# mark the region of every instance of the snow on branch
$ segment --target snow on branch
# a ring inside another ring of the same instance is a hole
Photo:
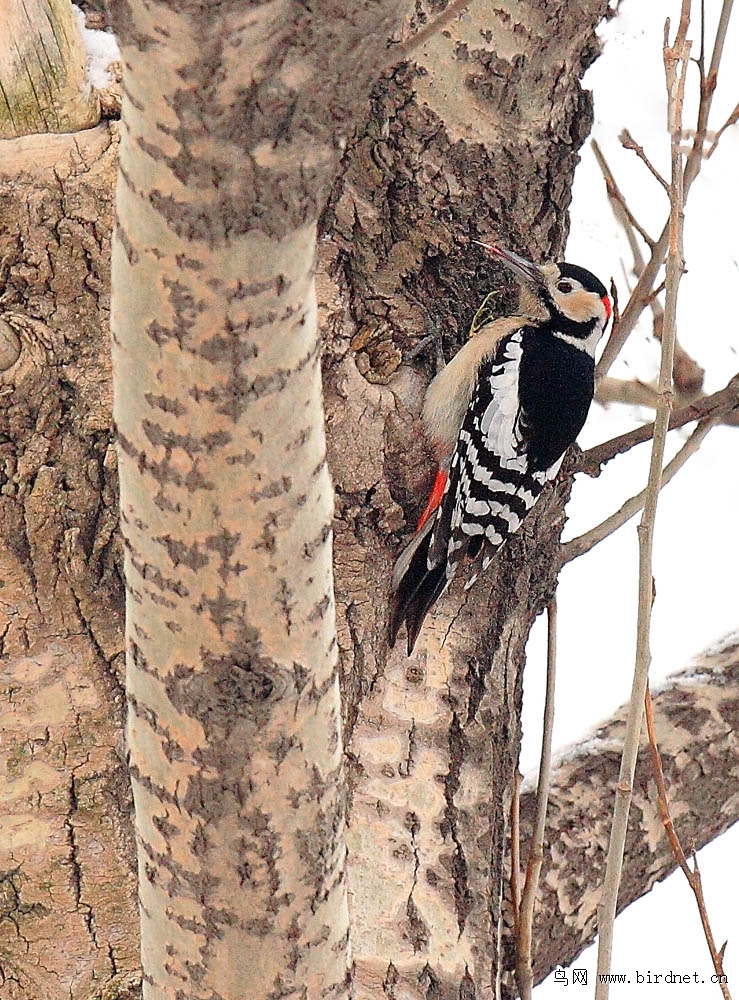
[[[627,709],[625,705],[581,742],[560,752],[553,767],[534,944],[534,980],[540,983],[557,964],[568,965],[595,938],[597,909],[605,865],[611,819],[610,809],[617,780]],[[675,826],[682,842],[700,850],[739,820],[739,629],[653,691],[655,726],[663,756],[665,775]],[[624,866],[618,905],[619,912],[676,869],[677,863],[663,827],[647,739],[640,746],[634,783],[634,793],[626,840]],[[527,780],[521,794],[521,834],[524,847],[531,834],[535,805],[535,788]],[[729,927],[715,928],[720,941],[729,933]],[[597,650],[593,653],[593,670],[597,671]]]

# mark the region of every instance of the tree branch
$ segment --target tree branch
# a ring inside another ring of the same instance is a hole
[[[659,270],[665,259],[669,243],[669,220],[665,225],[655,245],[617,325],[613,328],[596,370],[598,379],[605,376],[637,322],[649,297]],[[709,115],[732,7],[734,0],[724,0],[718,27],[708,76],[702,80],[696,131],[691,149],[686,161],[683,174],[683,202],[687,199],[691,185],[700,171]]]
[[[630,210],[623,194],[618,187],[612,172],[597,142],[593,139],[592,148],[604,178],[609,199],[614,215],[626,234],[633,258],[633,274],[638,280],[645,267],[642,249],[636,237],[635,229],[650,248],[654,248],[655,243],[639,225]],[[692,401],[702,390],[704,371],[676,339],[675,348],[675,358],[673,375],[676,393],[681,402]],[[654,336],[661,341],[664,312],[658,295],[665,288],[663,283],[646,296],[643,305],[652,309]],[[646,405],[655,405],[656,389],[638,382],[620,384],[626,391],[624,396],[611,397],[620,401],[631,402],[630,397],[637,394],[642,395],[651,393],[652,398],[647,398]],[[604,377],[598,383],[596,397],[600,402],[608,392],[608,384],[614,381]],[[640,404],[644,400],[636,399]]]
[[[634,238],[634,230],[639,233],[643,240],[650,248],[654,248],[654,241],[639,223],[631,211],[623,195],[615,181],[613,174],[596,140],[592,138],[591,146],[604,178],[608,197],[615,216],[626,232],[635,261],[637,257],[641,258],[641,252]]]
[[[654,712],[651,694],[648,687],[645,696],[645,715],[655,783],[657,788],[658,806],[668,840],[677,862],[694,894],[702,925],[716,975],[720,977],[718,981],[724,1000],[732,1000],[725,978],[723,966],[723,950],[716,949],[715,940],[706,908],[699,868],[695,856],[693,870],[689,865],[674,825],[670,810],[662,762],[657,740],[654,722]]]
[[[581,535],[562,544],[560,549],[561,565],[588,552],[597,544],[626,523],[643,508],[647,495],[647,488],[638,494],[630,498],[615,512],[598,525]],[[660,489],[668,484],[685,463],[698,449],[703,440],[718,421],[715,416],[701,421],[679,451],[665,467],[662,472]]]
[[[596,386],[595,400],[603,405],[617,403],[632,406],[640,406],[655,409],[658,396],[656,388],[653,384],[644,382],[637,379],[623,380],[607,376]]]
[[[677,301],[680,281],[684,268],[683,247],[683,167],[679,144],[681,135],[684,92],[691,43],[687,39],[691,0],[683,0],[679,27],[673,46],[668,44],[669,18],[665,26],[664,57],[668,99],[668,124],[671,143],[671,166],[669,244],[666,267],[665,309],[659,379],[659,396],[652,445],[652,450],[642,518],[638,529],[639,549],[639,571],[637,637],[632,691],[615,802],[606,869],[598,912],[599,936],[595,1000],[608,1000],[610,983],[606,975],[610,972],[613,933],[622,869],[629,814],[633,793],[644,700],[651,658],[650,645],[650,628],[653,599],[652,549],[658,499],[662,483],[662,467],[671,410]]]
[[[637,156],[644,164],[653,176],[668,194],[670,193],[670,187],[668,183],[656,169],[647,156],[644,149],[633,137],[628,129],[623,129],[619,137],[622,146],[626,149],[635,152]],[[650,247],[654,247],[654,241],[644,239]]]
[[[716,131],[711,145],[705,155],[705,159],[709,159],[713,155],[724,132],[739,121],[739,104],[738,104],[731,113],[724,124]]]
[[[735,419],[725,419],[739,407],[739,373],[736,373],[722,390],[704,397],[672,413],[670,417],[669,430],[675,429],[696,420],[702,420],[710,416],[722,417],[725,423],[735,424]],[[576,471],[583,472],[592,477],[597,477],[606,463],[615,457],[652,438],[654,431],[654,423],[650,422],[611,439],[584,452]]]
[[[545,833],[551,765],[556,667],[556,632],[557,606],[555,593],[547,608],[548,631],[547,654],[547,676],[540,765],[537,787],[534,828],[530,843],[525,881],[520,905],[516,906],[518,927],[516,975],[521,1000],[531,1000],[533,987],[532,948],[532,936],[534,910],[543,858],[543,842]]]
[[[607,805],[616,788],[627,706],[622,706],[613,716],[573,747],[563,748],[555,761],[550,788],[544,864],[535,918],[537,931],[534,946],[534,978],[539,983],[559,964],[567,966],[595,939],[597,894],[591,888],[602,881],[610,821]],[[661,744],[671,749],[665,765],[675,823],[680,839],[701,849],[739,820],[739,797],[735,794],[739,777],[739,732],[734,726],[739,713],[739,630],[702,654],[691,666],[672,676],[653,693],[656,733]],[[651,761],[645,739],[638,758],[633,805],[627,833],[625,865],[618,905],[619,912],[676,869],[677,863],[664,833],[652,781]],[[522,837],[529,836],[534,821],[535,793],[532,782],[526,778],[521,795]],[[719,940],[727,934],[728,928],[716,928]]]

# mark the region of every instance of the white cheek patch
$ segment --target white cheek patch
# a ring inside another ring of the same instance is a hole
[[[552,335],[562,341],[578,349],[583,351],[591,357],[594,357],[597,346],[603,334],[603,326],[596,325],[592,333],[587,337],[583,339],[562,333],[556,332]]]

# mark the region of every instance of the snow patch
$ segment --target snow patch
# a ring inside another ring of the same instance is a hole
[[[115,37],[111,32],[88,29],[85,24],[85,16],[81,9],[73,4],[73,9],[80,31],[87,54],[87,62],[88,82],[98,90],[102,90],[112,85],[115,81],[114,77],[110,70],[111,64],[120,60],[120,51]]]

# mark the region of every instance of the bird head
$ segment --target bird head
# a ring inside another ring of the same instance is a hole
[[[479,243],[497,260],[516,275],[522,286],[519,310],[524,315],[540,322],[550,320],[552,334],[594,355],[595,348],[612,314],[612,302],[605,287],[600,280],[587,269],[564,262],[555,262],[537,265],[512,252],[493,245]]]

